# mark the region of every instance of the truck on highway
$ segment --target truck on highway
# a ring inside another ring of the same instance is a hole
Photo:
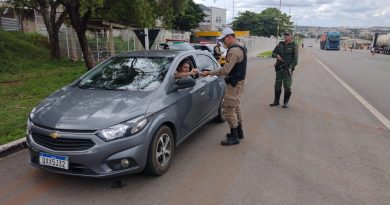
[[[324,32],[320,39],[320,47],[321,49],[330,50],[340,50],[340,42],[341,36],[340,32],[332,31],[327,31],[329,32]]]
[[[379,33],[375,33],[373,37],[372,48],[373,48],[375,53],[380,53],[390,55],[390,34],[384,34],[380,35]]]

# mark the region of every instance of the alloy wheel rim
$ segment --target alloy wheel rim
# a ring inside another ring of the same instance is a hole
[[[157,143],[156,150],[156,160],[159,165],[159,166],[163,167],[167,165],[170,160],[172,147],[170,138],[168,134],[162,134],[159,138]]]

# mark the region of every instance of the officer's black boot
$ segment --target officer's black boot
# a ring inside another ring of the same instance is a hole
[[[284,94],[284,98],[283,102],[284,102],[283,108],[288,108],[288,104],[291,94],[291,92],[285,92]]]
[[[278,106],[279,104],[280,97],[281,93],[281,91],[275,91],[275,96],[274,101],[271,105],[270,103],[270,106]]]
[[[238,124],[237,130],[239,139],[243,139],[244,138],[243,127],[242,129],[242,124]]]
[[[231,128],[231,133],[229,134],[227,134],[227,139],[226,139],[223,141],[221,141],[221,145],[226,146],[235,145],[240,143],[239,140],[238,135],[237,128]]]

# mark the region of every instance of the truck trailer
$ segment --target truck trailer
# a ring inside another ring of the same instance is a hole
[[[383,34],[375,33],[373,37],[372,47],[374,48],[374,52],[376,53],[380,53],[390,55],[390,34]]]

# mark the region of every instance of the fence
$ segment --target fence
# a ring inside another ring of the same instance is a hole
[[[0,27],[5,30],[8,31],[21,31],[21,28],[20,23],[18,19],[10,18],[0,17]]]
[[[245,38],[240,39],[241,41],[246,47],[248,51],[248,56],[255,56],[260,53],[271,50],[273,50],[276,45],[278,39],[271,37],[272,38],[254,36],[250,36]]]
[[[143,46],[135,34],[132,29],[116,29],[113,33],[113,53],[111,53],[110,45],[108,36],[108,32],[103,31],[87,32],[88,45],[94,57],[97,62],[101,61],[119,53],[136,50],[144,50]],[[73,59],[82,59],[82,55],[77,36],[73,29],[63,27],[60,31],[59,37],[60,43],[61,56]],[[241,43],[247,47],[249,56],[255,56],[263,51],[273,50],[276,44],[276,38],[271,38],[252,36],[240,39]],[[190,42],[190,32],[170,31],[161,29],[159,33],[151,47],[152,50],[157,50],[159,43],[165,42],[166,39],[182,39]]]
[[[87,32],[88,45],[96,61],[101,61],[110,57],[113,55],[129,51],[138,50],[144,50],[143,46],[135,34],[132,29],[118,29],[114,30],[113,45],[113,52],[111,53],[110,45],[108,36],[107,32],[103,31]],[[61,56],[66,57],[72,59],[82,59],[82,52],[78,40],[77,36],[75,32],[72,28],[67,28],[63,27],[60,31],[59,36]],[[166,41],[164,39],[185,39],[188,43],[190,40],[190,33],[184,33],[176,31],[168,31],[162,29],[159,33],[156,39],[152,45],[150,49],[154,50],[158,49],[158,44]]]

